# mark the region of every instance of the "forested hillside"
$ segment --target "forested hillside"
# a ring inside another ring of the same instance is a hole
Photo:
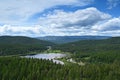
[[[13,36],[15,37],[9,36],[1,36],[0,39],[0,55],[4,55],[19,54],[24,54],[28,53],[32,51],[40,51],[40,52],[45,50],[48,48],[45,46],[51,46],[55,44],[50,42],[45,41],[32,38],[19,36]]]
[[[0,36],[0,44],[29,44],[27,45],[32,44],[38,44],[44,46],[53,45],[53,43],[51,42],[46,41],[33,38],[22,36]]]
[[[120,37],[113,37],[113,38],[102,40],[86,40],[74,42],[66,44],[60,45],[55,47],[54,49],[58,49],[66,52],[72,52],[70,53],[74,54],[74,58],[78,61],[82,60],[85,61],[87,61],[85,60],[92,62],[90,61],[95,62],[105,62],[109,63],[114,61],[115,60],[120,60]],[[86,59],[87,58],[89,59]]]

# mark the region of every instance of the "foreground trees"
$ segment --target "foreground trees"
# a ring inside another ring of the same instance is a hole
[[[34,59],[30,59],[15,57],[0,57],[0,80],[120,80],[120,70],[119,65],[120,67],[120,62],[118,61],[117,60],[110,64],[90,64],[83,66],[75,65],[77,64],[71,65],[64,65],[56,64],[51,61],[45,60]]]

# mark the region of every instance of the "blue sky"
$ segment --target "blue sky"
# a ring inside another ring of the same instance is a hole
[[[11,0],[13,1],[7,0],[5,0],[0,2],[0,34],[1,36],[5,35],[20,36],[28,36],[32,37],[45,36],[74,36],[93,35],[112,36],[120,36],[120,0],[50,0],[18,0]]]

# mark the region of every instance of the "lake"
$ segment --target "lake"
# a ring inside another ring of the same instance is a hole
[[[66,54],[56,53],[42,53],[40,54],[30,55],[24,56],[27,58],[35,58],[40,59],[53,60],[53,62],[57,63],[58,64],[62,64],[63,65],[65,63],[59,60],[57,60],[57,58],[61,58],[66,56]]]

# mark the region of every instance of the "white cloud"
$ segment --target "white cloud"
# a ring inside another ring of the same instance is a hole
[[[39,21],[39,25],[40,24],[44,26],[46,25],[47,26],[62,27],[60,28],[66,27],[64,28],[71,27],[88,27],[93,25],[94,24],[95,24],[100,21],[109,19],[110,17],[111,19],[111,15],[101,12],[95,8],[93,7],[89,8],[87,8],[82,10],[78,10],[74,12],[66,12],[57,10],[53,12],[51,13],[53,14],[49,14],[44,17],[40,17]]]
[[[57,10],[53,12],[51,13],[53,14],[49,14],[44,17],[41,17],[39,20],[39,24],[41,24],[43,26],[48,26],[53,28],[57,28],[58,30],[59,31],[55,33],[64,33],[64,35],[99,35],[116,36],[120,35],[120,18],[112,18],[112,16],[106,13],[100,11],[93,7],[90,8],[82,9],[83,10],[78,10],[74,12],[66,12]]]
[[[21,36],[21,35],[24,36],[35,36],[33,37],[37,36],[41,36],[52,35],[64,35],[64,33],[62,33],[59,31],[58,30],[58,29],[46,27],[38,25],[32,26],[28,27],[30,26],[16,26],[6,25],[2,25],[4,26],[0,26],[0,35],[8,35]]]
[[[107,0],[108,2],[108,9],[111,9],[119,5],[120,5],[120,1],[118,0]]]
[[[5,26],[0,26],[0,35],[27,35],[25,36],[33,34],[34,35],[35,34],[39,34],[40,32],[39,30],[38,32],[39,28],[37,27],[32,27],[34,26],[30,27],[24,26],[25,27],[18,26],[4,25]]]
[[[120,36],[120,18],[112,18],[106,21],[104,21],[94,25],[95,26],[92,26],[91,30],[96,32],[97,35],[101,35],[112,36]]]
[[[92,28],[92,29],[102,31],[109,31],[120,30],[120,18],[113,18],[103,23],[94,25]]]
[[[22,23],[26,20],[32,15],[36,13],[44,11],[44,10],[55,6],[62,5],[69,5],[84,6],[89,4],[94,0],[4,0],[0,1],[0,9],[1,7],[0,12],[0,22],[4,24],[18,24]]]

